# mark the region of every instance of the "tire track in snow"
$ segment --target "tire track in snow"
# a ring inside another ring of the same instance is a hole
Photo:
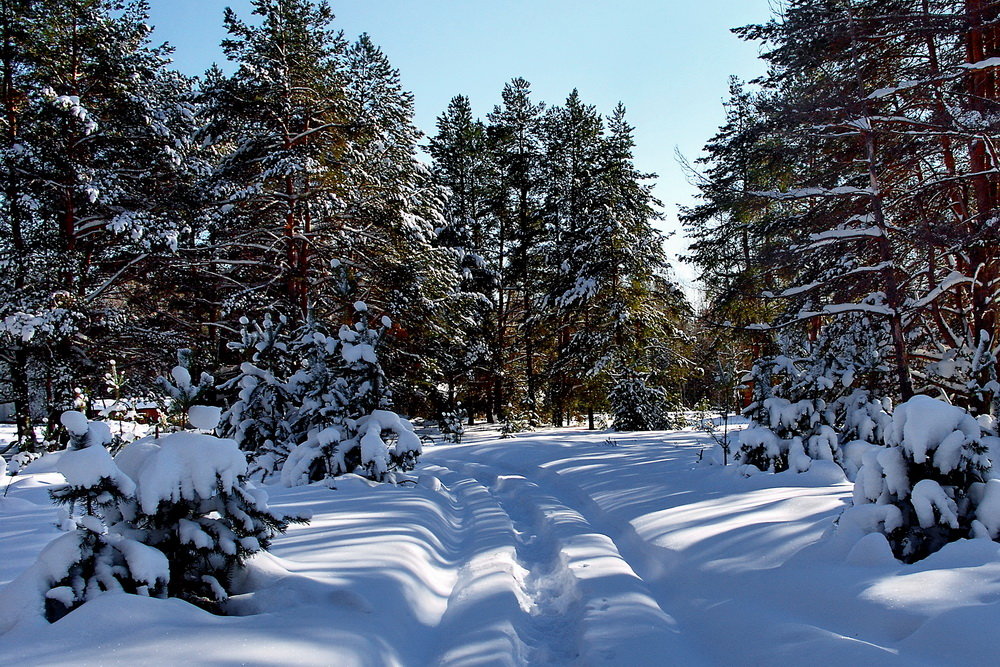
[[[661,608],[645,583],[622,554],[609,531],[600,531],[576,506],[590,497],[564,500],[541,469],[522,471],[500,470],[488,465],[449,460],[447,465],[478,480],[484,487],[490,487],[496,501],[511,519],[519,540],[518,562],[527,570],[525,591],[533,602],[534,620],[522,629],[522,638],[529,647],[532,663],[545,662],[584,664],[699,664],[705,662],[680,639],[675,620]],[[528,478],[533,474],[546,484],[544,488]]]
[[[459,569],[446,609],[436,630],[438,645],[432,665],[528,665],[528,647],[522,640],[514,623],[527,605],[523,582],[527,572],[516,560],[513,522],[486,487],[473,478],[440,466],[428,466],[420,472],[437,477],[444,485],[453,504],[461,509],[461,529],[462,541],[458,552],[466,559]]]
[[[487,485],[494,497],[512,519],[518,563],[528,571],[523,584],[530,605],[527,611],[529,617],[518,633],[529,648],[529,664],[567,664],[576,661],[580,653],[579,641],[582,610],[578,581],[571,571],[558,542],[552,534],[543,511],[532,501],[539,495],[533,491],[538,488],[522,476],[498,475]]]
[[[570,571],[558,542],[554,540],[541,513],[532,500],[538,493],[523,494],[527,480],[520,476],[498,477],[481,468],[464,466],[458,471],[432,466],[423,471],[436,475],[449,489],[450,495],[464,507],[463,547],[469,554],[469,559],[461,568],[445,614],[438,630],[444,645],[438,652],[440,663],[452,665],[483,664],[539,665],[544,664],[579,664],[581,608],[576,576]]]

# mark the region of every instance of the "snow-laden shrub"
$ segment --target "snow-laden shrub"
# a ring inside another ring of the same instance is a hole
[[[219,428],[221,435],[234,439],[242,450],[249,456],[254,467],[268,474],[280,468],[294,440],[288,417],[295,408],[295,398],[289,393],[286,381],[298,366],[290,347],[294,339],[289,332],[287,318],[266,315],[261,322],[252,324],[247,318],[241,318],[241,335],[239,341],[229,343],[228,347],[244,357],[239,374],[219,387],[224,391],[236,390],[236,395],[229,408],[224,414]]]
[[[251,331],[246,325],[240,349],[254,350],[253,361],[242,364],[241,375],[224,386],[239,386],[237,399],[223,418],[222,434],[232,436],[253,458],[255,467],[266,475],[280,472],[285,484],[299,484],[352,472],[382,482],[390,471],[412,470],[421,447],[410,423],[389,410],[391,394],[377,354],[382,340],[392,323],[387,316],[379,318],[377,326],[371,326],[367,305],[359,301],[354,304],[355,320],[352,325],[342,325],[334,336],[321,324],[312,320],[296,331],[282,335],[282,327],[269,319]],[[258,366],[263,350],[282,364],[272,364],[273,372]]]
[[[500,439],[509,439],[518,434],[534,430],[529,423],[527,419],[518,413],[509,413],[501,419],[499,425]]]
[[[441,417],[438,423],[438,427],[445,442],[456,443],[461,443],[465,430],[465,421],[467,417],[466,411],[459,406],[451,410],[446,410],[441,413]]]
[[[46,616],[52,622],[85,602],[105,592],[121,592],[164,597],[169,576],[166,557],[113,528],[119,524],[121,506],[130,502],[135,491],[135,483],[117,467],[105,445],[111,440],[87,442],[88,426],[86,418],[79,412],[65,412],[61,420],[71,433],[71,449],[61,453],[56,469],[65,477],[66,484],[50,491],[52,499],[69,510],[69,518],[65,525],[71,532],[56,539],[41,554],[40,559],[46,566],[51,579],[45,602]]]
[[[673,417],[675,411],[664,388],[649,384],[644,376],[638,373],[626,373],[616,379],[608,396],[612,412],[614,429],[621,431],[633,431],[666,430],[676,428],[681,428],[685,425],[683,419]]]
[[[866,532],[881,532],[885,534],[896,557],[906,562],[914,562],[936,551],[950,541],[979,534],[996,536],[993,528],[1000,530],[1000,521],[996,521],[991,510],[993,496],[986,497],[984,484],[990,464],[980,425],[967,411],[934,398],[918,395],[897,407],[885,428],[884,447],[868,447],[861,453],[862,463],[857,473],[853,497],[854,506],[846,511],[839,522],[859,527]],[[984,521],[977,521],[977,506],[982,507]]]
[[[773,395],[761,402],[766,415],[764,423],[754,422],[739,435],[740,444],[736,456],[737,462],[744,465],[752,465],[762,471],[779,472],[790,469],[799,472],[808,470],[813,460],[837,461],[839,457],[839,437],[832,427],[820,423],[821,417],[816,402],[805,400],[794,402]]]
[[[384,481],[389,472],[412,470],[422,449],[420,440],[409,421],[388,410],[377,410],[356,420],[348,419],[342,424],[311,433],[307,439],[293,450],[281,471],[282,482],[290,487],[348,473],[355,473],[376,481]]]
[[[268,547],[272,538],[298,519],[281,516],[268,509],[265,495],[246,480],[246,459],[233,441],[202,434],[183,432],[141,439],[127,445],[114,459],[102,444],[86,442],[81,436],[92,426],[79,412],[62,416],[79,446],[62,452],[57,467],[67,483],[50,492],[54,501],[70,509],[69,534],[59,537],[43,551],[40,560],[50,579],[46,602],[46,617],[53,621],[96,596],[106,592],[123,592],[154,596],[182,598],[211,611],[221,611],[232,577],[250,556]]]
[[[792,331],[782,334],[778,341],[781,353],[758,359],[742,381],[752,389],[752,402],[743,412],[752,421],[743,440],[745,447],[737,456],[763,470],[806,470],[812,460],[834,460],[850,477],[858,464],[847,460],[844,448],[849,442],[879,443],[891,406],[880,399],[891,390],[886,357],[889,347],[889,337],[883,323],[858,313],[844,313],[826,321],[815,337]],[[771,430],[774,437],[752,432],[758,429]]]
[[[197,382],[193,379],[191,368],[193,354],[191,349],[182,348],[177,350],[177,365],[173,367],[170,373],[170,377],[162,376],[157,377],[155,383],[165,397],[164,406],[170,415],[174,416],[180,427],[184,427],[188,419],[190,409],[204,400],[209,392],[215,389],[215,378],[207,372],[200,373]]]
[[[166,556],[171,571],[167,587],[169,596],[182,598],[211,611],[218,611],[227,598],[231,575],[252,555],[268,548],[274,536],[299,519],[282,516],[268,507],[266,493],[247,482],[247,460],[234,441],[199,433],[180,432],[132,443],[116,457],[116,463],[135,483],[134,501],[123,509],[123,520],[142,542],[157,549]]]
[[[60,421],[68,433],[70,449],[77,450],[93,446],[106,447],[112,444],[113,436],[110,427],[106,422],[98,421],[90,421],[82,412],[67,410],[61,414]]]

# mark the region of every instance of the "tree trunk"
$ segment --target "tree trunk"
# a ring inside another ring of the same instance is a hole
[[[14,356],[10,368],[15,410],[15,420],[20,451],[37,451],[38,445],[33,426],[31,415],[31,406],[30,389],[28,373],[28,356],[23,347],[17,347],[14,351]]]
[[[982,240],[968,249],[970,264],[969,270],[976,280],[972,287],[972,317],[970,342],[975,345],[983,333],[987,334],[995,350],[998,323],[994,293],[998,270],[996,223],[993,219],[997,206],[997,179],[988,173],[994,167],[984,136],[976,136],[970,141],[969,156],[976,213],[968,218],[972,225],[969,231]],[[966,39],[967,63],[975,63],[1000,55],[996,22],[998,11],[996,3],[982,0],[966,0],[965,6],[969,23]],[[973,70],[968,75],[968,87],[971,110],[986,115],[998,98],[995,72],[991,69]],[[974,407],[977,411],[984,412],[989,410],[988,400]],[[985,368],[984,375],[977,380],[981,386],[990,381]]]

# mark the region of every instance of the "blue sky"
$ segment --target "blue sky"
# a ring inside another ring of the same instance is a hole
[[[435,119],[455,94],[468,94],[477,113],[484,116],[498,101],[504,83],[517,75],[531,81],[536,99],[559,104],[575,86],[585,101],[608,113],[620,99],[627,107],[631,123],[636,127],[638,167],[658,174],[656,193],[665,206],[664,230],[677,232],[668,245],[674,254],[685,246],[676,221],[677,203],[691,203],[693,192],[675,158],[675,148],[693,159],[723,119],[722,105],[730,73],[748,79],[762,72],[755,45],[743,43],[728,31],[733,27],[767,19],[770,0],[440,0],[332,0],[337,26],[351,38],[367,31],[400,70],[404,86],[415,94],[416,124],[427,133],[433,132]],[[230,6],[243,16],[249,16],[250,0],[150,0],[156,39],[176,46],[175,65],[187,74],[200,74],[213,62],[224,63],[218,43],[225,36],[220,22],[224,7]],[[683,283],[690,283],[692,271],[679,265],[676,272]]]

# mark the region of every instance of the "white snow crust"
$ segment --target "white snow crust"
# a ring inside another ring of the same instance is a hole
[[[222,409],[214,406],[196,405],[190,407],[188,414],[188,420],[193,428],[212,431],[218,426],[222,416]]]
[[[77,487],[85,487],[96,486],[103,477],[114,481],[124,494],[128,495],[134,492],[135,488],[133,481],[118,468],[108,450],[101,446],[91,446],[83,449],[63,451],[56,465],[56,469],[65,479],[69,485]]]

